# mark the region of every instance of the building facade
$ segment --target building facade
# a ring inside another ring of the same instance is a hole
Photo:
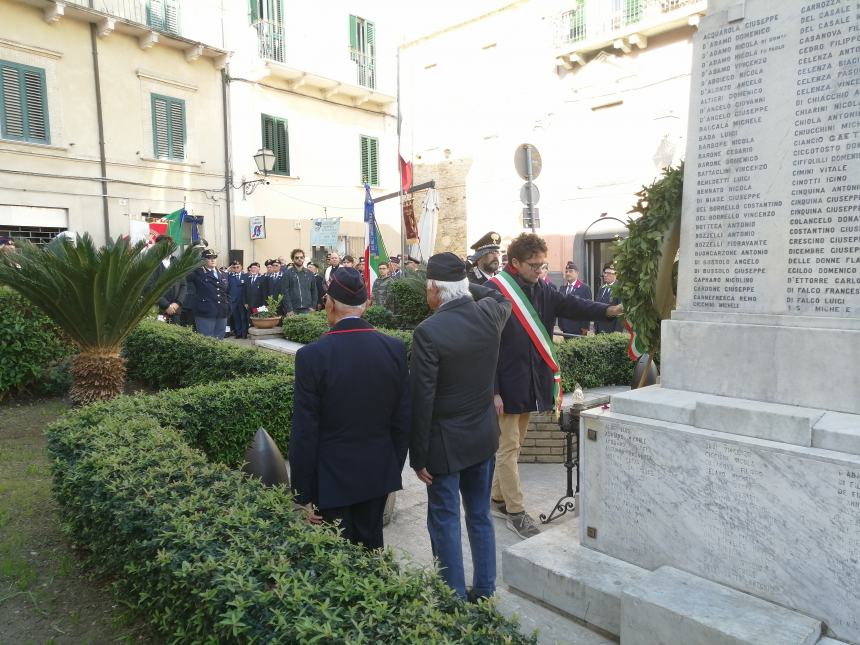
[[[532,144],[540,154],[538,232],[548,240],[550,268],[558,279],[565,262],[574,258],[592,287],[600,278],[600,266],[613,258],[613,241],[625,231],[624,223],[640,189],[654,180],[667,165],[678,163],[685,148],[693,32],[708,3],[701,0],[521,0],[404,44],[401,54],[403,83],[401,105],[416,166],[416,181],[436,177],[445,220],[441,220],[436,249],[465,253],[469,245],[489,230],[499,231],[506,242],[524,230],[521,190],[524,182],[514,168],[514,155],[520,144]]]
[[[207,0],[104,0],[62,2],[0,0],[0,234],[45,241],[61,230],[90,233],[98,242],[130,233],[134,223],[186,208],[199,232],[214,245],[227,248],[227,204],[222,70],[229,56],[223,47],[220,16],[209,14]]]

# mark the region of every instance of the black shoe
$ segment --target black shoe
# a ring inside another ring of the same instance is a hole
[[[492,596],[477,592],[474,589],[470,588],[467,591],[467,602],[473,604],[477,604],[482,600],[486,600]]]
[[[504,501],[499,501],[491,499],[491,515],[498,518],[507,520],[508,514]]]

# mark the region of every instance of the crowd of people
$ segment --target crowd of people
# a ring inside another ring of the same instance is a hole
[[[410,361],[404,343],[379,332],[361,316],[372,298],[359,272],[349,267],[332,268],[323,304],[331,331],[297,351],[289,459],[296,502],[304,506],[308,521],[338,523],[345,538],[372,550],[383,546],[382,518],[387,494],[402,488],[401,474],[407,455],[417,478],[426,485],[428,498],[427,529],[442,578],[463,600],[474,601],[495,593],[496,565],[493,516],[504,519],[506,527],[524,539],[540,533],[533,518],[525,510],[517,463],[531,413],[554,410],[559,403],[558,370],[543,344],[556,318],[606,322],[624,313],[621,306],[581,297],[565,286],[553,289],[543,278],[547,248],[540,236],[523,233],[508,246],[508,263],[499,270],[499,239],[494,232],[484,244],[475,244],[471,266],[453,253],[434,254],[426,264],[426,301],[434,313],[414,330]],[[471,589],[465,584],[460,523],[460,503],[464,508],[474,570]]]

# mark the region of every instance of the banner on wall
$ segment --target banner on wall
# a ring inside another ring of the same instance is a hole
[[[266,239],[265,216],[255,216],[249,218],[250,230],[250,239],[253,240]]]
[[[331,248],[336,246],[338,241],[340,218],[321,218],[313,220],[311,230],[311,245],[315,246]]]

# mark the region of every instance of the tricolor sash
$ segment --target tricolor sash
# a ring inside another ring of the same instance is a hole
[[[555,355],[554,346],[548,333],[533,305],[512,276],[507,271],[502,271],[491,279],[500,289],[507,299],[511,301],[513,313],[527,333],[542,359],[552,371],[554,384],[553,395],[556,416],[560,413],[562,400],[561,377],[560,368]]]

